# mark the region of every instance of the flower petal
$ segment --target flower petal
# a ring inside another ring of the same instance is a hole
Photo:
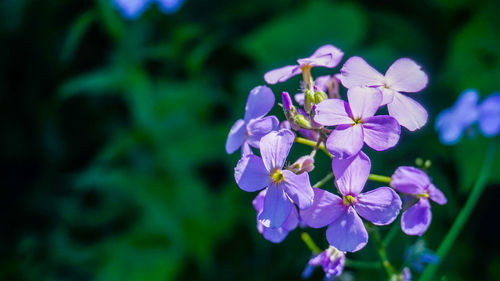
[[[409,166],[402,166],[397,168],[397,169],[391,178],[391,186],[395,188],[398,191],[407,194],[411,194],[415,195],[425,193],[427,186],[431,185],[430,179],[425,172],[417,168]]]
[[[280,82],[284,82],[290,78],[302,72],[299,66],[295,65],[288,65],[290,66],[286,66],[276,69],[272,70],[264,74],[264,80],[269,84],[276,84]]]
[[[281,226],[285,221],[288,217],[293,207],[293,205],[282,188],[273,184],[268,187],[264,200],[264,205],[262,213],[258,217],[259,221],[266,227],[276,228]]]
[[[337,219],[341,216],[346,212],[346,207],[343,203],[343,201],[340,197],[322,189],[314,188],[314,198],[313,203],[310,207],[306,209],[300,210],[300,215],[303,221],[309,226],[315,228],[320,228],[325,226],[331,223]]]
[[[253,155],[253,152],[250,146],[247,142],[244,142],[241,149],[241,155],[242,157],[248,155]]]
[[[258,149],[260,144],[260,139],[267,134],[272,131],[278,130],[279,124],[279,120],[274,116],[270,116],[262,118],[256,119],[252,119],[247,125],[247,130],[248,134],[247,141],[250,145]]]
[[[246,103],[244,120],[247,124],[251,119],[259,118],[267,114],[271,110],[274,105],[275,97],[272,91],[269,87],[265,86],[257,86],[251,90]]]
[[[384,86],[384,76],[377,71],[373,68],[364,60],[360,57],[355,56],[348,59],[340,70],[341,74],[340,79],[344,87],[349,88],[357,86]]]
[[[376,225],[386,225],[392,223],[398,215],[401,209],[402,203],[400,198],[393,189],[386,187],[381,187],[358,195],[354,208],[359,215]]]
[[[500,93],[496,93],[489,96],[483,101],[479,108],[479,127],[481,131],[485,136],[490,137],[494,136],[500,133]]]
[[[281,227],[282,228],[288,231],[291,231],[297,227],[299,223],[299,215],[297,209],[294,207],[292,207],[292,211],[290,213],[288,217],[285,221]]]
[[[401,126],[406,127],[409,131],[414,131],[424,126],[427,121],[428,115],[426,110],[418,103],[412,99],[405,96],[399,93],[395,92],[392,102],[387,105],[388,107],[389,115],[395,118]]]
[[[326,147],[329,152],[336,157],[342,159],[348,158],[356,154],[360,151],[363,146],[363,130],[361,125],[339,125],[332,132],[328,138],[326,142]]]
[[[351,113],[349,106],[345,101],[338,99],[327,99],[317,104],[315,113],[314,117],[314,121],[322,125],[327,126],[333,126],[343,124],[354,124],[354,120],[350,117]]]
[[[441,205],[443,205],[447,203],[447,200],[444,194],[436,187],[432,184],[428,186],[428,192],[430,199],[437,203]]]
[[[274,243],[279,243],[283,241],[286,237],[288,235],[289,231],[281,227],[275,228],[271,228],[265,227],[262,232],[263,237],[267,240]]]
[[[455,113],[452,108],[444,110],[440,112],[436,118],[435,123],[435,128],[439,135],[440,142],[446,145],[453,145],[459,142],[462,137],[465,128],[461,122],[457,120],[458,116]]]
[[[238,163],[234,170],[235,170],[234,174],[236,182],[241,189],[248,192],[253,192],[264,188],[271,183],[271,179],[267,170],[261,158],[255,155],[246,155],[241,158]]]
[[[314,194],[310,182],[309,177],[307,171],[297,175],[289,170],[283,170],[282,172],[284,177],[283,181],[278,184],[283,187],[283,188],[287,194],[300,209],[304,209],[310,207],[313,202]]]
[[[395,146],[398,142],[400,137],[401,129],[400,125],[393,117],[385,115],[381,115],[375,116],[363,120],[363,124],[364,142],[370,147],[375,150],[380,151],[386,150]]]
[[[316,50],[312,56],[308,58],[298,59],[297,62],[301,65],[319,66],[323,67],[332,68],[338,65],[341,60],[343,56],[343,52],[339,49],[331,45],[324,45]]]
[[[260,145],[260,149],[262,158],[264,162],[265,167],[270,171],[277,168],[281,169],[283,166],[290,150],[290,149],[294,142],[295,137],[294,133],[287,129],[282,129],[278,131],[273,131],[261,138]]]
[[[408,235],[422,235],[426,231],[430,224],[432,217],[430,205],[428,200],[422,197],[420,200],[406,211],[403,214],[401,218],[401,223],[402,231]]]
[[[331,224],[329,226],[326,232],[328,243],[341,251],[355,252],[363,248],[367,244],[368,238],[368,234],[360,217],[356,213],[352,207],[349,207],[345,213]]]
[[[390,66],[385,75],[386,81],[386,85],[390,88],[396,91],[406,92],[411,93],[420,91],[425,88],[428,82],[428,78],[426,74],[421,70],[421,66],[417,64],[412,60],[407,58],[402,58],[397,60]]]
[[[381,92],[377,88],[363,87],[353,87],[347,90],[347,97],[349,102],[349,106],[351,110],[353,119],[360,119],[367,118],[373,116],[378,109],[382,101],[383,96]]]
[[[230,130],[226,141],[225,148],[227,153],[230,154],[234,153],[243,143],[245,141],[246,133],[246,129],[244,120],[240,119],[234,123],[234,124]]]
[[[335,178],[336,184],[339,189],[340,193],[345,196],[350,195],[356,196],[362,191],[370,173],[371,166],[371,162],[368,156],[361,151],[356,155],[347,159],[342,159],[334,158],[332,161],[332,168]]]
[[[382,94],[383,98],[381,103],[380,106],[383,106],[388,104],[392,102],[394,95],[394,94],[396,91],[386,88],[382,86],[377,88],[378,89],[382,92]]]

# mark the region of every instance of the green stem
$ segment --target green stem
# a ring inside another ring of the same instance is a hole
[[[397,274],[397,272],[388,259],[387,254],[385,247],[385,246],[382,241],[378,230],[375,226],[373,229],[373,237],[377,245],[377,252],[378,252],[381,263],[389,279],[395,274]]]
[[[363,269],[380,269],[380,262],[376,261],[360,261],[348,259],[346,261],[346,267],[356,268]]]
[[[451,228],[443,240],[436,253],[439,258],[439,262],[429,265],[422,274],[419,281],[425,281],[435,279],[435,274],[440,264],[446,256],[449,250],[450,250],[467,221],[479,199],[487,183],[488,177],[490,173],[492,163],[494,154],[496,148],[493,142],[488,150],[479,176],[465,204],[461,210]]]
[[[391,180],[391,177],[384,176],[375,174],[370,174],[368,178],[369,180],[376,181],[384,183],[390,184]]]
[[[314,148],[314,147],[318,146],[318,148],[324,152],[331,158],[333,158],[333,156],[327,151],[325,146],[323,142],[322,141],[319,145],[317,143],[317,142],[307,139],[300,137],[296,137],[295,140],[295,142],[310,146]]]
[[[387,235],[384,239],[383,241],[383,245],[386,247],[388,247],[388,246],[394,237],[398,232],[398,231],[400,228],[400,224],[398,223],[393,223],[393,224]]]
[[[318,188],[319,188],[325,184],[334,177],[333,173],[330,173],[328,174],[322,179],[313,185],[313,187]]]
[[[302,240],[303,240],[306,245],[313,253],[314,254],[318,254],[322,252],[320,248],[317,246],[308,233],[304,232],[301,235]]]

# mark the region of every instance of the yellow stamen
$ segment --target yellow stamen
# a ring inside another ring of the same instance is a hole
[[[282,181],[283,179],[284,181],[284,176],[281,170],[277,169],[271,174],[271,177],[273,181],[273,182],[278,183]]]
[[[343,200],[344,205],[349,206],[350,206],[357,201],[356,198],[355,199],[352,195],[348,195],[344,197]]]

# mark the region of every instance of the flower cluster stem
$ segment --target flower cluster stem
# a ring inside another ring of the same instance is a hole
[[[324,151],[330,158],[333,158],[333,156],[327,151],[325,146],[323,142],[319,143],[305,138],[300,137],[296,137],[295,140],[295,142],[299,143],[313,147],[313,148],[317,146],[320,150]]]
[[[379,182],[384,183],[390,184],[391,180],[391,177],[384,176],[375,174],[370,174],[368,178],[370,180]]]
[[[317,182],[312,186],[315,188],[319,188],[323,186],[325,184],[330,180],[334,178],[334,177],[333,173],[328,173],[330,174],[327,174],[324,178]]]
[[[494,143],[492,143],[488,150],[479,176],[465,204],[461,210],[451,228],[443,240],[436,253],[440,260],[437,263],[429,265],[422,274],[419,281],[435,280],[435,274],[440,264],[450,250],[467,221],[479,199],[487,183],[491,168],[496,147]]]
[[[306,245],[311,251],[314,254],[320,254],[321,252],[321,250],[316,244],[313,240],[308,233],[304,232],[301,235],[302,240],[303,240]]]
[[[382,241],[378,230],[375,226],[373,229],[373,237],[377,245],[377,251],[382,265],[389,279],[394,275],[398,273],[397,272],[388,259],[386,250],[385,245]]]

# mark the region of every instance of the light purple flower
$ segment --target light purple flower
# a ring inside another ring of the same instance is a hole
[[[279,120],[274,116],[263,117],[272,109],[275,99],[274,95],[269,87],[265,86],[256,86],[250,93],[246,103],[244,119],[237,120],[230,130],[226,143],[226,152],[229,154],[233,153],[245,143],[248,143],[251,147],[259,148],[260,139],[265,135],[270,132],[278,129],[279,124]]]
[[[399,139],[401,128],[397,121],[392,117],[385,115],[374,116],[382,100],[382,93],[377,89],[366,87],[353,87],[348,90],[347,96],[349,103],[339,99],[328,99],[318,104],[315,112],[314,121],[325,126],[337,126],[331,133],[326,142],[326,147],[331,154],[338,158],[345,159],[357,154],[362,149],[364,142],[370,147],[378,151],[382,151],[390,148],[396,145]]]
[[[477,104],[479,97],[477,90],[469,89],[462,92],[454,105],[450,108],[448,108],[440,112],[435,121],[435,128],[438,132],[441,143],[448,145],[454,145],[461,139],[463,132],[477,120],[478,114],[478,108]]]
[[[383,75],[373,68],[364,60],[360,57],[355,56],[348,59],[341,69],[341,74],[340,79],[342,83],[346,88],[350,88],[358,86],[366,86],[378,88],[383,92],[383,98],[381,105],[387,104],[389,115],[393,117],[398,121],[400,125],[406,127],[408,130],[413,131],[424,126],[427,121],[428,115],[426,110],[418,103],[412,99],[400,93],[402,92],[409,93],[418,92],[425,88],[428,82],[428,77],[421,69],[421,67],[412,60],[407,58],[402,58],[395,61]]]
[[[290,130],[284,129],[271,132],[262,138],[260,142],[260,150],[262,158],[255,155],[242,156],[235,169],[235,179],[239,187],[243,190],[249,192],[257,191],[267,187],[262,213],[258,217],[259,221],[266,227],[276,228],[282,226],[288,217],[294,207],[292,201],[301,209],[307,208],[311,206],[314,195],[309,179],[308,173],[304,172],[298,175],[288,170],[283,169],[286,158],[294,141],[295,135]]]
[[[168,14],[176,12],[179,9],[183,2],[183,0],[112,0],[114,4],[120,11],[125,18],[130,19],[135,19],[141,16],[143,12],[147,9],[150,4],[154,2],[157,2],[161,11]]]
[[[426,231],[430,224],[432,216],[429,199],[441,205],[446,204],[447,200],[443,193],[432,184],[430,179],[425,172],[417,168],[408,166],[402,166],[397,169],[393,175],[391,181],[391,186],[401,193],[411,195],[419,200],[404,212],[401,218],[401,225],[403,232],[409,235],[421,235]]]
[[[297,226],[299,222],[298,212],[294,206],[292,209],[288,217],[285,221],[280,227],[274,228],[267,227],[257,219],[257,225],[258,232],[262,234],[265,239],[274,243],[279,243],[283,241],[286,237],[290,231],[294,230]],[[253,205],[257,213],[257,218],[258,218],[263,211],[264,205],[264,199],[267,191],[266,189],[261,191],[258,195],[252,202]]]
[[[354,252],[360,250],[365,246],[368,240],[368,234],[359,215],[376,225],[385,225],[393,222],[401,209],[401,200],[394,190],[388,187],[381,187],[361,194],[370,172],[371,164],[370,160],[362,151],[356,155],[346,160],[334,158],[332,162],[332,168],[335,176],[338,189],[343,198],[324,190],[315,188],[313,206],[300,211],[301,218],[309,227],[320,228],[329,225],[326,234],[328,243],[341,251]]]
[[[490,95],[480,104],[479,109],[479,114],[478,118],[479,122],[479,127],[484,136],[490,137],[498,135],[500,132],[500,93],[495,93]]]
[[[334,277],[340,276],[342,273],[345,265],[346,259],[345,253],[336,249],[335,247],[329,246],[328,248],[319,254],[311,258],[308,263],[308,266],[314,267],[320,265],[325,273],[325,277],[330,280]]]
[[[266,73],[264,76],[265,81],[269,84],[275,84],[280,82],[284,82],[290,78],[296,75],[301,74],[303,69],[308,68],[319,66],[322,67],[332,68],[338,65],[341,60],[343,56],[343,52],[339,49],[331,45],[324,45],[315,51],[313,55],[307,58],[297,59],[297,65],[291,65],[272,70]]]

